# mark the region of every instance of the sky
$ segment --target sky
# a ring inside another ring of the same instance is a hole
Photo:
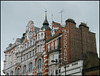
[[[3,75],[2,71],[3,67],[4,55],[5,57],[4,52],[6,49],[7,46],[8,48],[9,43],[14,43],[16,40],[16,38],[21,38],[23,33],[25,32],[26,26],[31,19],[33,21],[35,26],[40,27],[44,26],[42,25],[44,21],[45,17],[45,12],[47,9],[47,17],[49,24],[50,26],[52,21],[52,20],[56,22],[61,23],[61,15],[60,11],[63,10],[62,15],[62,23],[64,26],[66,20],[69,18],[71,18],[75,20],[77,28],[81,22],[83,22],[87,23],[87,26],[89,26],[89,30],[92,32],[96,33],[96,37],[97,51],[99,55],[99,2],[97,1],[1,1],[1,74]],[[53,13],[53,18],[52,16]]]

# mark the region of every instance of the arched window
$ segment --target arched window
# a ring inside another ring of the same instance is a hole
[[[33,46],[35,43],[35,38],[33,38]]]
[[[41,35],[41,39],[43,39],[43,32]]]
[[[27,42],[27,49],[29,46],[29,42]]]
[[[20,75],[20,69],[18,67],[17,71],[17,75]]]
[[[26,65],[24,65],[23,68],[23,74],[26,74]]]
[[[38,61],[38,68],[39,70],[42,66],[42,60],[40,58]]]
[[[30,46],[32,46],[32,39],[30,42]]]
[[[13,71],[12,72],[11,70],[10,75],[13,75]]]
[[[25,48],[27,48],[26,44],[25,43]]]
[[[32,72],[32,61],[29,65],[29,72]]]

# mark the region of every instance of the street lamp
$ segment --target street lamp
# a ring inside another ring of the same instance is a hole
[[[58,62],[57,59],[55,60],[51,60],[51,62],[56,62],[57,63]],[[65,76],[66,76],[66,65],[63,63],[65,66],[64,65],[65,71]]]
[[[65,76],[66,76],[66,65],[64,66],[65,70]]]

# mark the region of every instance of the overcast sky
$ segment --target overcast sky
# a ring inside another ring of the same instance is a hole
[[[45,10],[47,10],[47,16],[50,26],[52,21],[52,16],[51,16],[53,13],[53,21],[60,23],[61,23],[61,13],[59,13],[62,9],[63,11],[62,16],[62,20],[63,20],[62,24],[65,24],[65,19],[66,21],[69,17],[70,18],[74,19],[77,24],[76,23],[77,28],[81,22],[84,22],[88,24],[86,25],[90,27],[89,31],[96,33],[96,36],[97,50],[99,53],[99,2],[95,1],[70,1],[72,2],[66,1],[37,1],[39,2],[33,1],[18,1],[1,1],[1,63],[3,63],[4,57],[4,51],[9,44],[10,43],[14,43],[16,39],[17,38],[21,38],[23,33],[25,32],[26,26],[30,19],[34,21],[34,25],[38,27],[42,27],[43,22],[45,17]],[[3,67],[3,64],[1,64],[1,71]],[[14,37],[14,41],[13,39]]]

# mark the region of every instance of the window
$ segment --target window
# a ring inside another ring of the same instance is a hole
[[[55,47],[56,50],[58,47],[58,40],[56,40]]]
[[[32,46],[32,39],[30,42],[30,46]]]
[[[34,56],[36,54],[36,50],[34,50]]]
[[[50,55],[50,61],[49,61],[51,65],[53,63],[51,62],[53,59],[53,55]]]
[[[43,45],[41,43],[41,53],[43,49]]]
[[[38,33],[38,41],[40,39],[40,35]]]
[[[35,38],[33,38],[33,46],[35,43]]]
[[[25,59],[27,59],[27,54],[25,54]]]
[[[50,70],[49,73],[49,75],[52,75],[52,70]]]
[[[58,70],[56,68],[55,73],[56,76],[58,74]]]
[[[54,59],[56,62],[56,59],[58,63],[59,54],[58,56],[58,54],[54,54]]]
[[[52,42],[52,50],[54,50],[54,42]]]
[[[33,51],[31,51],[31,58],[33,55]]]
[[[38,47],[39,53],[40,51],[40,44]]]
[[[20,51],[22,51],[22,46],[20,46]]]
[[[25,53],[24,55],[24,61],[25,59]]]
[[[5,74],[8,75],[9,75],[9,73]]]
[[[6,64],[4,62],[4,71],[6,68]]]
[[[28,53],[26,54],[27,56],[27,60],[28,58]]]
[[[13,52],[11,52],[11,58],[13,58]]]
[[[27,49],[29,46],[29,42],[27,42]]]
[[[12,72],[11,70],[10,75],[13,75],[13,71]]]
[[[34,50],[32,51],[33,53],[33,57],[34,55]]]
[[[35,59],[33,59],[33,69],[35,66]]]
[[[50,43],[48,46],[48,53],[50,50]]]
[[[29,72],[32,72],[32,61],[29,65]]]
[[[42,66],[42,62],[40,58],[38,61],[38,68],[39,70]]]
[[[10,64],[12,67],[13,63],[12,65],[13,57],[13,52],[11,52],[10,60],[11,60]]]
[[[30,52],[28,52],[28,58],[30,58]]]
[[[41,35],[41,39],[43,39],[43,32]]]
[[[30,58],[31,56],[31,50],[30,52]]]
[[[25,48],[27,48],[26,44],[25,43]]]
[[[23,74],[26,74],[26,65],[24,65],[23,70]]]
[[[18,67],[17,71],[17,75],[20,75],[20,69]]]
[[[5,55],[5,62],[7,58],[7,55]]]

